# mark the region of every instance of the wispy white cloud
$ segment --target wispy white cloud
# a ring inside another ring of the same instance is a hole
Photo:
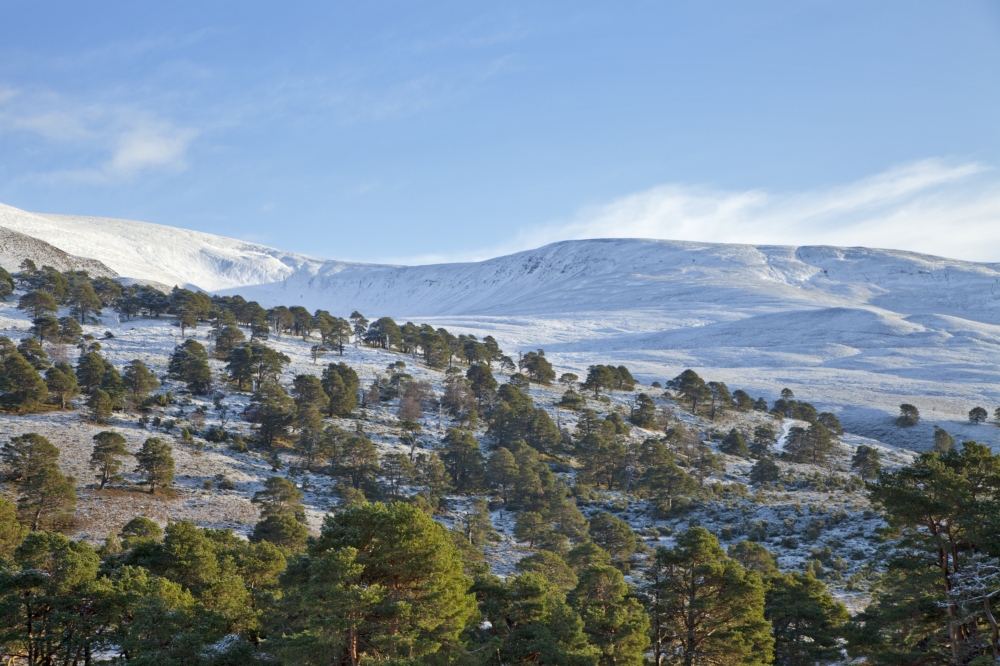
[[[64,180],[108,184],[130,180],[147,173],[160,171],[175,172],[187,167],[186,155],[191,142],[198,134],[193,128],[179,126],[152,113],[124,106],[86,105],[67,99],[51,91],[26,91],[8,88],[0,91],[0,134],[30,134],[56,146],[74,148],[89,156],[89,164],[79,168],[32,174],[35,178],[52,181]]]
[[[560,240],[606,237],[629,237],[756,244],[864,246],[907,250],[977,261],[1000,261],[1000,180],[995,171],[983,164],[932,159],[904,165],[847,185],[801,192],[776,193],[763,190],[727,191],[681,184],[663,185],[580,211],[572,220],[522,230],[511,250],[529,248]]]

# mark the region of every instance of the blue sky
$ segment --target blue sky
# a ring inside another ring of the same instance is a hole
[[[0,1],[0,202],[28,210],[139,219],[237,237],[320,256],[371,261],[426,261],[479,258],[566,238],[633,235],[700,240],[881,245],[1000,262],[1000,2],[907,2],[365,3],[61,3]]]

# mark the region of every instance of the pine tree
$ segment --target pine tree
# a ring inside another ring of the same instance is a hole
[[[720,413],[731,407],[733,400],[727,386],[724,382],[713,382],[707,384],[711,397],[711,409],[710,418],[714,420],[718,411]]]
[[[208,354],[203,345],[192,338],[177,346],[171,357],[168,368],[170,375],[186,383],[188,390],[197,395],[207,393],[212,385],[212,379],[210,367],[208,363]]]
[[[919,421],[920,417],[918,408],[911,404],[904,404],[906,403],[900,405],[900,415],[896,420],[896,424],[901,427],[908,427],[916,425]]]
[[[2,391],[2,402],[5,408],[18,412],[27,413],[35,411],[48,399],[48,389],[43,379],[36,370],[19,352],[15,351],[7,355],[3,363],[3,372],[0,378],[0,391]]]
[[[6,480],[22,482],[31,478],[44,466],[56,463],[60,453],[59,449],[52,444],[42,435],[35,433],[27,433],[20,436],[10,438],[0,451],[0,459],[4,466],[4,476]]]
[[[0,565],[11,562],[16,549],[24,539],[29,529],[18,522],[16,505],[0,495]]]
[[[771,483],[777,482],[780,478],[780,469],[775,461],[768,457],[762,457],[754,464],[749,473],[749,477],[751,482],[756,484]]]
[[[123,384],[129,392],[131,401],[134,405],[139,406],[151,392],[160,387],[160,383],[151,370],[139,359],[135,359],[126,367],[122,376]]]
[[[292,553],[298,553],[305,549],[309,535],[307,527],[292,516],[282,515],[268,515],[257,523],[249,537],[251,543],[267,542],[278,546]]]
[[[380,471],[389,488],[390,495],[394,498],[399,498],[401,491],[401,487],[409,483],[413,480],[416,471],[415,467],[407,455],[400,453],[389,453],[382,456],[380,463]]]
[[[68,363],[60,362],[46,371],[45,380],[50,396],[59,404],[61,409],[67,409],[72,401],[80,392],[76,374]]]
[[[292,482],[282,477],[272,476],[265,481],[264,488],[254,494],[251,502],[261,506],[261,517],[284,515],[290,516],[301,522],[305,522],[305,511],[301,502],[303,495]]]
[[[641,428],[650,429],[656,427],[656,413],[655,404],[652,398],[646,393],[640,393],[636,398],[635,405],[632,407],[629,419],[631,423]]]
[[[253,395],[246,416],[247,420],[256,425],[259,437],[263,444],[269,448],[274,446],[278,441],[286,436],[294,414],[294,402],[277,383],[269,381],[260,385]]]
[[[103,431],[93,437],[95,444],[90,460],[90,467],[98,472],[99,489],[103,490],[108,483],[123,480],[119,473],[122,466],[122,458],[128,455],[125,436],[113,431]]]
[[[743,457],[749,456],[749,449],[742,434],[733,427],[720,444],[720,450],[728,454]]]
[[[166,487],[171,483],[174,477],[174,462],[170,445],[158,438],[149,438],[143,444],[141,449],[135,454],[138,464],[138,471],[144,477],[144,482],[149,484],[151,494],[155,493],[157,487]]]
[[[941,454],[946,453],[955,449],[955,441],[953,437],[943,429],[936,425],[934,427],[934,451]]]
[[[44,465],[23,482],[19,487],[20,497],[18,504],[18,513],[22,521],[29,524],[32,531],[36,531],[46,522],[63,519],[72,514],[76,507],[75,479],[62,473],[57,465],[49,463]]]
[[[79,318],[81,324],[85,323],[88,316],[92,314],[100,314],[102,304],[89,281],[80,280],[73,288],[68,302],[71,314]]]
[[[552,665],[563,664],[583,666],[596,663],[598,650],[587,642],[580,616],[567,602],[565,593],[539,570],[533,568],[504,582],[494,575],[478,576],[473,590],[482,600],[483,614],[491,626],[484,639],[497,646],[497,659],[499,663]],[[538,558],[550,555],[539,553]],[[472,650],[483,650],[485,645]]]
[[[277,654],[287,663],[334,663],[355,664],[376,660],[433,660],[458,647],[460,634],[478,615],[474,596],[469,591],[471,581],[464,576],[462,560],[446,529],[415,508],[402,503],[390,504],[356,504],[326,519],[320,538],[309,548],[308,556],[293,566],[284,579],[283,600],[269,620]]]
[[[53,316],[49,314],[44,314],[39,317],[34,319],[32,323],[31,333],[37,337],[39,343],[43,343],[47,340],[52,341],[58,339],[60,332],[60,326],[58,320]]]
[[[766,579],[767,589],[764,616],[771,623],[774,640],[774,665],[779,666],[809,666],[820,663],[832,663],[840,660],[844,626],[850,617],[843,604],[836,602],[826,590],[825,585],[810,575],[797,573],[773,574]]]
[[[498,490],[505,504],[508,500],[508,493],[517,478],[519,470],[517,462],[508,448],[500,447],[490,457],[487,465],[485,478],[487,483],[492,487]]]
[[[51,366],[48,355],[44,350],[39,342],[34,338],[24,338],[17,347],[18,351],[26,361],[28,361],[37,371],[42,371]]]
[[[330,398],[326,393],[319,378],[313,375],[301,374],[295,377],[293,381],[292,390],[291,394],[296,405],[296,407],[301,408],[306,405],[310,405],[319,410],[324,410],[328,409]]]
[[[58,308],[56,301],[50,294],[44,291],[30,291],[23,295],[19,300],[17,308],[20,310],[28,310],[33,320],[44,314],[57,312]]]
[[[765,590],[760,578],[755,572],[746,572],[740,564],[726,556],[713,535],[702,527],[694,527],[678,536],[676,546],[669,550],[660,547],[654,556],[659,573],[655,591],[659,604],[657,621],[662,630],[661,645],[662,657],[667,663],[688,666],[704,663],[727,665],[769,664],[772,658],[774,641],[770,634],[770,623],[764,618]]]
[[[440,455],[451,476],[452,482],[458,492],[470,492],[478,489],[484,473],[483,459],[479,442],[473,434],[468,431],[450,427],[443,441],[446,450]]]
[[[83,330],[79,323],[72,317],[63,317],[58,320],[60,326],[59,337],[59,341],[66,344],[77,344],[83,335]]]
[[[613,374],[607,366],[601,365],[595,365],[588,368],[588,374],[586,379],[582,386],[583,389],[594,391],[594,398],[600,398],[600,391],[611,387],[614,380]]]
[[[355,371],[344,363],[328,365],[322,374],[321,381],[323,389],[330,398],[327,412],[330,417],[347,417],[356,409],[358,402],[358,389],[360,385],[360,381]]]
[[[2,267],[0,267],[0,301],[6,301],[8,295],[13,293],[16,285],[14,279],[8,271]]]
[[[87,401],[87,406],[89,410],[91,420],[98,423],[105,423],[111,418],[114,406],[114,402],[108,392],[96,387],[91,393]]]
[[[777,433],[771,425],[763,424],[755,427],[752,441],[748,445],[749,450],[752,455],[759,458],[766,457],[771,455],[771,448],[774,443]]]
[[[857,470],[862,479],[867,481],[876,477],[881,468],[881,457],[877,449],[864,445],[859,445],[851,459],[851,469]]]
[[[611,567],[598,565],[589,567],[583,571],[573,595],[575,606],[584,623],[583,631],[590,643],[600,651],[597,663],[601,666],[641,666],[644,662],[643,656],[649,646],[649,619],[639,602],[630,592],[621,572]]]
[[[688,369],[667,383],[667,386],[678,393],[681,398],[691,403],[691,408],[692,414],[696,413],[698,404],[711,399],[712,394],[708,386],[700,376],[693,370]]]
[[[347,480],[354,489],[360,489],[369,484],[372,478],[378,470],[378,453],[372,441],[365,437],[354,435],[346,438],[341,445],[340,458],[335,463],[335,471],[337,475]]]
[[[106,371],[113,367],[96,352],[88,352],[81,355],[77,362],[76,373],[80,388],[85,392],[88,392],[95,387],[99,386]]]
[[[613,563],[627,571],[628,558],[635,552],[637,545],[636,537],[628,523],[604,511],[599,511],[591,517],[588,531],[590,536],[595,544],[611,555]]]

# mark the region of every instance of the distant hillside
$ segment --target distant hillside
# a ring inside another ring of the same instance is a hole
[[[74,256],[46,242],[25,234],[0,226],[0,266],[11,272],[17,271],[26,258],[35,261],[38,266],[49,265],[61,271],[84,270],[94,277],[119,277],[116,273],[98,260]]]
[[[345,315],[358,308],[366,315],[426,321],[463,331],[495,335],[510,349],[544,348],[564,365],[582,370],[594,362],[627,361],[643,378],[664,380],[686,366],[755,391],[775,393],[783,386],[800,387],[830,409],[841,409],[845,421],[861,432],[892,442],[899,438],[928,440],[933,422],[950,422],[955,429],[975,402],[993,410],[1000,402],[1000,264],[973,263],[900,251],[861,248],[760,246],[633,239],[568,241],[481,262],[414,266],[362,264],[317,258],[194,231],[126,220],[35,214],[0,205],[0,224],[78,256],[98,260],[123,277],[196,287],[216,293],[239,293],[266,306],[299,304]],[[925,425],[902,433],[892,426],[893,413],[903,401],[916,402],[927,417]],[[996,428],[971,429],[968,437],[996,440]]]

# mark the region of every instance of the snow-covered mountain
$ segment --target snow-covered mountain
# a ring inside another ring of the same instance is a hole
[[[759,246],[632,239],[568,241],[481,262],[414,266],[388,266],[321,259],[212,235],[143,222],[31,213],[0,205],[0,226],[41,240],[72,255],[98,260],[124,278],[198,287],[216,293],[238,293],[267,305],[300,304],[345,315],[357,308],[370,317],[386,315],[496,336],[510,350],[543,347],[561,366],[581,370],[593,362],[626,362],[646,379],[666,379],[686,367],[772,397],[784,385],[835,410],[862,432],[886,439],[929,440],[931,423],[938,421],[978,439],[996,440],[998,428],[969,428],[958,423],[975,403],[993,410],[1000,400],[1000,264],[973,263],[900,251],[859,248]],[[927,417],[926,426],[899,433],[890,420],[902,401],[915,402]]]

